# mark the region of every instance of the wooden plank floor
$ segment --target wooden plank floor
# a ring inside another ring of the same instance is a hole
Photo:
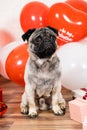
[[[72,100],[72,92],[64,88],[62,90],[63,95],[67,102],[66,114],[63,116],[56,116],[50,111],[43,111],[39,112],[39,117],[35,119],[30,119],[26,116],[21,114],[20,111],[20,106],[21,96],[23,92],[24,88],[25,87],[21,87],[21,86],[14,83],[5,79],[0,76],[0,86],[3,90],[3,99],[6,104],[7,104],[8,108],[7,112],[4,114],[2,118],[0,118],[0,130],[82,130],[82,126],[81,124],[70,119],[68,104],[68,101]]]

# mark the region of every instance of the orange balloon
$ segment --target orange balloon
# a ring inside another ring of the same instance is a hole
[[[87,1],[85,0],[68,0],[65,2],[76,8],[77,9],[78,9],[86,13],[87,13]]]
[[[27,4],[23,7],[23,8],[20,15],[20,23],[23,30],[25,32],[29,29],[41,27],[46,26],[46,20],[49,9],[46,5],[40,2],[31,2]]]
[[[0,30],[0,47],[2,47],[7,44],[13,42],[15,39],[8,31],[4,30]]]
[[[6,72],[9,78],[14,82],[18,84],[23,86],[25,84],[24,81],[24,73],[26,62],[28,58],[28,54],[29,55],[27,51],[28,46],[27,42],[26,44],[23,44],[17,47],[11,52],[7,58],[5,68],[6,68]]]

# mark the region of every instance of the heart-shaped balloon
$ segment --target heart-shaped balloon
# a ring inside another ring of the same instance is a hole
[[[58,36],[59,41],[59,45],[62,44],[69,42],[76,41],[80,40],[87,36],[87,17],[86,13],[83,12],[77,9],[76,9],[68,4],[64,3],[57,3],[53,5],[50,8],[47,19],[47,23],[48,25],[58,29],[59,31],[59,38]]]
[[[87,13],[87,0],[68,0],[65,2],[71,5],[75,8],[80,10],[86,13]]]
[[[20,16],[20,23],[23,30],[25,32],[30,29],[35,28],[43,27],[46,26],[46,20],[49,9],[46,5],[40,2],[34,1],[32,2],[30,2],[25,5],[22,10]]]
[[[57,52],[58,56],[60,59],[61,64],[62,68],[62,85],[67,88],[71,90],[75,89],[84,88],[82,87],[87,87],[87,45],[80,44],[74,43],[68,43],[70,44],[66,44],[60,47]]]

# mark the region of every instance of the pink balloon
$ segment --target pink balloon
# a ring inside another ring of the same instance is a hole
[[[16,42],[13,42],[9,44],[8,44],[1,49],[0,52],[1,50],[0,55],[0,73],[4,78],[9,79],[9,78],[6,72],[5,67],[6,60],[11,51],[15,48],[21,44],[23,44],[23,43],[15,41]]]
[[[7,32],[9,31],[4,30],[0,30],[0,47],[2,47],[9,43],[13,42],[15,39],[11,34],[12,33]]]

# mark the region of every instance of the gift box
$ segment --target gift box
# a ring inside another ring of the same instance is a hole
[[[83,126],[83,130],[87,130],[87,115],[85,118],[84,116]]]
[[[87,115],[87,100],[86,100],[79,98],[77,98],[71,101],[69,101],[69,107],[70,115],[71,119],[72,119],[78,122],[83,123],[85,115]],[[86,128],[86,130],[87,130],[87,129]]]
[[[87,100],[87,88],[82,88],[80,89],[72,90],[73,94],[73,98],[81,98],[85,100]]]

